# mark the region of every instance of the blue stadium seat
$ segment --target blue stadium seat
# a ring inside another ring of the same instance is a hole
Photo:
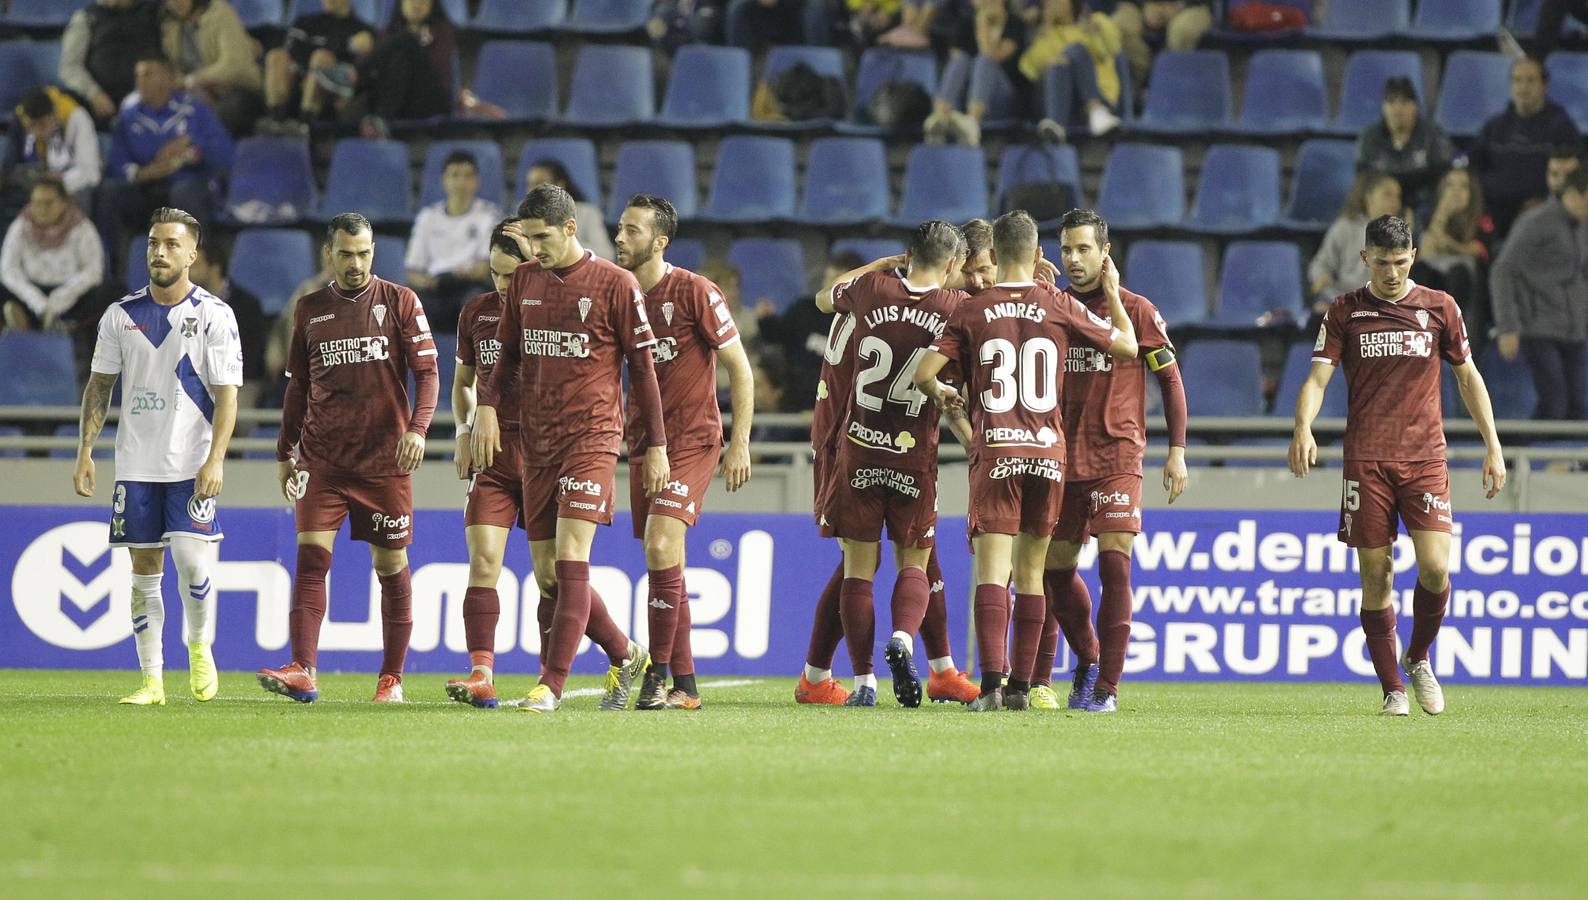
[[[1580,130],[1588,130],[1588,52],[1555,52],[1550,55],[1546,63],[1550,78],[1548,89],[1549,98],[1562,105],[1568,112]]]
[[[358,138],[345,138],[336,143],[331,160],[324,195],[321,199],[319,217],[326,220],[345,211],[358,211],[377,224],[411,223],[413,218],[412,179],[407,144],[394,140],[369,140]]]
[[[930,53],[894,50],[882,47],[870,47],[862,54],[855,82],[854,108],[857,119],[864,110],[873,94],[885,83],[892,81],[912,81],[921,85],[930,97],[936,95],[938,74],[935,58]]]
[[[1192,416],[1256,416],[1262,414],[1264,405],[1261,387],[1261,361],[1258,345],[1249,341],[1220,339],[1198,339],[1184,348],[1180,363],[1186,388],[1188,413]]]
[[[1007,208],[1009,193],[1015,187],[1029,183],[1056,182],[1067,185],[1072,192],[1075,207],[1085,207],[1077,153],[1073,144],[1012,144],[1005,147],[1000,159],[997,189],[997,202],[1000,209]]]
[[[72,340],[68,335],[35,331],[19,332],[8,330],[0,333],[0,369],[8,373],[0,382],[0,405],[51,405],[76,406],[80,401],[77,390]]]
[[[539,0],[533,3],[525,3],[521,0],[481,0],[471,25],[474,30],[505,33],[528,33],[557,27],[563,24],[567,17],[567,0]]]
[[[544,121],[556,118],[559,90],[558,69],[555,50],[550,43],[506,40],[492,40],[481,44],[476,62],[473,89],[480,98],[502,108],[510,121]]]
[[[1509,5],[1506,21],[1508,30],[1518,38],[1533,38],[1537,36],[1538,20],[1544,0],[1514,0]],[[1582,35],[1588,30],[1588,26],[1575,20],[1569,15],[1563,21],[1562,34]]]
[[[617,127],[649,122],[655,117],[655,93],[650,47],[587,44],[580,49],[573,71],[570,98],[562,120],[567,124],[602,127]]]
[[[436,356],[440,389],[437,408],[449,412],[452,408],[451,390],[457,367],[458,335],[454,333],[435,332],[432,336],[437,352]],[[413,382],[410,374],[410,391],[413,391]]]
[[[509,194],[520,199],[526,192],[527,174],[534,164],[544,159],[556,159],[568,170],[571,183],[581,199],[600,207],[602,202],[601,186],[594,144],[587,138],[533,138],[525,143],[520,154],[516,175]]]
[[[1219,300],[1211,320],[1215,325],[1237,328],[1255,328],[1258,318],[1271,313],[1283,314],[1274,324],[1294,325],[1304,322],[1302,299],[1302,261],[1297,244],[1291,241],[1234,241],[1225,250],[1219,288]]]
[[[61,43],[57,41],[16,40],[0,42],[0,122],[9,122],[13,118],[15,107],[27,91],[42,84],[57,84]]]
[[[90,4],[94,0],[10,0],[9,8],[0,18],[0,22],[9,25],[28,28],[64,28],[74,13]],[[278,12],[280,7],[280,0],[275,0]]]
[[[664,254],[666,261],[677,267],[696,272],[704,265],[707,259],[706,247],[703,241],[696,239],[680,239],[670,242]]]
[[[1449,55],[1441,78],[1435,122],[1452,137],[1471,137],[1477,134],[1486,120],[1504,110],[1509,102],[1509,71],[1513,60],[1502,53],[1459,50]]]
[[[231,0],[231,4],[246,28],[281,27],[285,24],[285,0]]]
[[[905,244],[900,241],[888,239],[844,238],[834,242],[829,251],[829,258],[847,251],[859,255],[864,263],[891,256],[901,255],[906,252]]]
[[[1519,354],[1516,360],[1507,363],[1499,354],[1497,347],[1490,344],[1478,358],[1479,369],[1487,387],[1496,419],[1527,419],[1533,417],[1538,401],[1538,397],[1531,372],[1524,358]],[[1464,416],[1464,409],[1458,395],[1455,406]],[[1447,380],[1455,380],[1446,372]]]
[[[272,137],[249,137],[238,142],[235,150],[224,216],[233,223],[249,226],[289,225],[297,223],[316,209],[316,192],[307,140],[300,138]]]
[[[1324,129],[1328,118],[1328,99],[1321,54],[1315,50],[1288,50],[1267,49],[1257,51],[1250,59],[1239,126],[1240,131],[1256,134],[1274,134]]]
[[[708,202],[701,216],[719,222],[744,223],[793,218],[795,210],[795,150],[793,142],[783,137],[730,136],[720,142]]]
[[[1426,105],[1426,94],[1423,89],[1420,58],[1415,51],[1362,50],[1354,53],[1347,60],[1344,73],[1339,112],[1333,124],[1334,129],[1354,135],[1366,126],[1381,119],[1384,83],[1392,77],[1405,77],[1410,78],[1421,101]]]
[[[20,438],[24,436],[24,431],[20,426],[12,425],[0,425],[0,437],[5,439]],[[26,457],[26,451],[20,448],[6,448],[0,450],[0,459],[11,459],[22,458]]]
[[[147,234],[136,234],[129,237],[126,258],[125,289],[128,293],[138,290],[149,284],[149,278],[147,270]]]
[[[1211,147],[1206,156],[1187,225],[1198,230],[1222,234],[1242,233],[1275,224],[1279,217],[1280,156],[1276,148],[1220,144]]]
[[[748,122],[750,116],[751,60],[749,52],[743,48],[702,45],[684,45],[674,56],[665,98],[657,120],[659,124],[679,128],[715,128]]]
[[[1418,4],[1411,30],[1411,37],[1425,41],[1465,42],[1492,37],[1501,25],[1501,0],[1424,0]]]
[[[1292,413],[1300,389],[1310,372],[1312,364],[1313,343],[1294,343],[1288,350],[1281,375],[1272,414],[1282,416]],[[1347,414],[1347,390],[1343,374],[1337,371],[1327,385],[1319,415],[1328,418],[1344,418]]]
[[[1144,131],[1167,133],[1186,133],[1221,128],[1229,124],[1233,108],[1231,93],[1228,55],[1222,51],[1162,51],[1154,60],[1151,77],[1153,88],[1149,93],[1146,107],[1141,117],[1131,127]]]
[[[809,149],[803,194],[799,211],[799,219],[817,225],[851,225],[884,220],[889,214],[889,181],[885,147],[880,140],[854,137],[827,137],[814,140]]]
[[[1122,274],[1125,286],[1153,303],[1171,329],[1181,325],[1198,325],[1208,318],[1204,253],[1200,243],[1185,241],[1139,240],[1130,244]]]
[[[274,316],[283,312],[293,291],[300,283],[314,275],[318,268],[313,240],[307,232],[297,229],[244,229],[237,236],[232,253],[230,277],[240,286],[257,296],[264,314]]]
[[[1338,215],[1355,177],[1355,145],[1353,141],[1320,139],[1309,139],[1301,144],[1296,157],[1290,198],[1282,222],[1286,227],[1319,231],[1324,230]]]
[[[651,5],[650,0],[574,0],[572,12],[560,26],[559,30],[585,34],[618,34],[640,30],[646,25]]]
[[[1182,154],[1178,147],[1133,143],[1114,144],[1105,165],[1098,191],[1097,209],[1116,228],[1137,229],[1180,225],[1184,216],[1184,164]]]
[[[726,261],[741,272],[741,290],[744,308],[752,310],[761,299],[771,300],[781,312],[808,294],[806,263],[801,241],[790,238],[741,238],[730,243]]]
[[[374,258],[372,268],[374,274],[383,279],[400,284],[406,284],[406,273],[404,265],[408,243],[406,237],[384,234],[377,234],[374,243]]]
[[[421,176],[419,199],[420,208],[445,199],[441,178],[446,156],[457,149],[471,153],[477,161],[479,170],[479,197],[501,206],[504,200],[505,178],[500,143],[490,140],[445,140],[432,142],[429,146]]]
[[[697,208],[697,186],[694,151],[691,144],[682,141],[644,140],[624,142],[619,149],[606,213],[608,224],[615,226],[629,198],[636,193],[649,193],[664,197],[672,202],[683,220],[695,218]]]
[[[1306,32],[1309,37],[1338,42],[1367,42],[1406,32],[1410,25],[1410,0],[1330,0],[1325,9],[1323,21]]]
[[[990,207],[985,177],[986,163],[982,148],[957,145],[937,145],[923,144],[913,148],[908,155],[901,198],[894,224],[910,229],[927,219],[944,219],[957,223],[987,214]]]

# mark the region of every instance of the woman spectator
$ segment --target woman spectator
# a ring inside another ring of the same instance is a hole
[[[1403,207],[1400,184],[1393,176],[1372,172],[1358,174],[1340,215],[1331,225],[1308,267],[1308,277],[1314,315],[1308,330],[1315,329],[1322,315],[1337,296],[1365,285],[1370,279],[1369,269],[1361,257],[1366,224],[1373,219],[1385,215],[1397,215],[1411,222],[1411,213]]]
[[[248,34],[236,12],[226,0],[164,0],[161,24],[162,52],[175,63],[182,77],[182,88],[208,99],[231,135],[241,135],[250,131],[261,107],[263,79],[259,60],[259,46]]]
[[[1031,36],[1030,45],[1020,57],[1019,69],[1031,83],[1039,83],[1050,66],[1065,66],[1069,76],[1070,96],[1062,99],[1073,105],[1078,102],[1086,111],[1089,132],[1095,137],[1119,127],[1122,86],[1115,60],[1124,45],[1120,27],[1103,13],[1077,13],[1077,7],[1085,8],[1081,0],[1043,0],[1039,24]]]
[[[7,329],[20,330],[39,328],[51,331],[67,331],[90,310],[79,309],[82,298],[100,285],[104,272],[104,252],[96,229],[73,201],[60,178],[51,174],[40,176],[32,190],[29,203],[7,229],[0,251],[0,280],[5,292],[4,317]]]
[[[1469,169],[1462,168],[1449,170],[1439,182],[1428,224],[1418,239],[1418,257],[1411,273],[1414,281],[1451,294],[1462,308],[1474,354],[1486,343],[1491,316],[1486,273],[1494,231],[1492,219],[1485,213],[1481,184]]]
[[[972,0],[975,16],[961,25],[944,72],[932,115],[925,122],[927,140],[979,145],[981,124],[990,112],[994,118],[1024,118],[1031,110],[1032,84],[1020,70],[1019,59],[1026,40],[1025,21],[1010,11],[1008,0]]]
[[[454,76],[459,57],[456,32],[441,6],[434,0],[402,0],[385,32],[368,58],[361,62],[357,70],[357,83],[363,91],[363,111],[376,120],[366,123],[365,134],[377,135],[385,132],[385,121],[428,118],[447,115],[453,110],[456,88]]]

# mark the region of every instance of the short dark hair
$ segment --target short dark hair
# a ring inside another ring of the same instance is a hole
[[[231,253],[231,248],[228,242],[223,239],[212,240],[201,249],[205,256],[206,260],[219,269],[223,275],[229,272],[229,265]]]
[[[1407,250],[1412,248],[1412,230],[1406,221],[1393,215],[1384,215],[1370,221],[1365,228],[1365,247],[1393,250]]]
[[[498,222],[493,228],[490,241],[491,249],[499,249],[505,253],[521,261],[526,260],[517,241],[505,232],[505,228],[518,220],[511,218],[507,218]]]
[[[667,199],[656,195],[636,193],[627,201],[626,208],[650,209],[653,213],[654,221],[654,229],[657,235],[664,236],[671,242],[677,231],[678,215],[675,206]]]
[[[518,206],[517,215],[518,219],[539,219],[552,226],[559,226],[575,218],[574,200],[567,191],[553,183],[546,182],[530,190]]]
[[[1543,60],[1535,56],[1527,55],[1515,58],[1509,72],[1513,74],[1520,65],[1529,64],[1536,66],[1538,69],[1542,80],[1547,83],[1550,78],[1548,69]]]
[[[909,253],[912,260],[927,264],[942,264],[958,257],[964,242],[958,228],[945,220],[929,220],[918,226],[909,243]]]
[[[1396,76],[1385,80],[1382,99],[1386,101],[1393,99],[1407,100],[1415,104],[1419,102],[1417,90],[1411,78],[1404,76]]]
[[[1027,211],[1016,209],[1001,216],[992,224],[994,250],[999,257],[1018,257],[1034,253],[1038,245],[1038,229],[1036,221]]]
[[[70,200],[71,198],[62,178],[56,173],[46,171],[34,177],[28,185],[28,193],[41,187],[54,192],[64,200]]]
[[[462,149],[454,149],[448,153],[444,159],[442,167],[443,172],[454,164],[467,164],[478,173],[480,169],[477,159],[473,153]]]
[[[575,184],[567,167],[559,159],[548,157],[537,160],[528,169],[543,168],[550,172],[552,182],[564,187],[576,202],[581,202],[583,197]]]
[[[1551,148],[1547,160],[1573,159],[1581,161],[1583,158],[1582,150],[1578,146],[1571,144],[1557,144]]]
[[[184,210],[172,207],[159,207],[152,213],[149,222],[150,229],[159,224],[180,224],[188,228],[195,236],[196,246],[202,246],[203,238],[202,228],[196,217]]]
[[[367,218],[357,212],[347,212],[335,216],[328,225],[325,234],[324,242],[327,247],[332,245],[336,233],[340,231],[352,235],[369,232],[373,235],[373,230],[371,224]]]
[[[1075,228],[1089,226],[1093,227],[1096,240],[1099,246],[1107,245],[1109,241],[1109,227],[1107,221],[1093,209],[1071,209],[1060,219],[1059,232]]]
[[[135,64],[147,62],[155,63],[170,72],[174,74],[178,72],[176,64],[162,53],[146,53],[141,55],[135,60]]]
[[[17,108],[20,113],[31,120],[37,120],[56,114],[54,101],[45,87],[41,86],[31,89],[23,95]]]
[[[962,225],[960,230],[966,242],[968,256],[973,257],[992,247],[992,225],[983,218],[973,218]]]
[[[1562,189],[1582,193],[1588,192],[1588,165],[1581,165],[1567,174]]]

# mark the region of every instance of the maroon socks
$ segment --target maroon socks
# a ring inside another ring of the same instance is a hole
[[[541,680],[560,698],[574,658],[591,614],[592,596],[589,580],[589,563],[574,561],[557,561],[555,565],[558,586],[549,636],[542,649],[542,663],[544,671]]]
[[[1414,623],[1406,655],[1414,662],[1427,659],[1430,648],[1441,626],[1447,607],[1451,589],[1449,581],[1441,592],[1430,591],[1419,581],[1415,587],[1413,597]]]
[[[326,579],[330,568],[332,556],[330,550],[307,544],[297,546],[297,566],[293,583],[289,619],[289,628],[293,661],[307,668],[315,668],[321,626],[327,611]]]
[[[1123,551],[1100,551],[1098,558],[1102,595],[1097,624],[1097,640],[1099,668],[1098,688],[1115,695],[1121,677],[1129,638],[1132,610],[1131,557]],[[1064,626],[1065,620],[1061,613],[1060,624]]]
[[[871,674],[873,670],[873,655],[875,623],[873,599],[873,585],[870,580],[855,578],[844,578],[840,589],[839,608],[843,629],[855,675]]]
[[[380,674],[401,677],[413,627],[411,610],[412,594],[409,567],[405,566],[399,571],[389,575],[378,575],[381,591],[381,598],[383,658]]]
[[[830,670],[837,647],[843,636],[843,625],[840,613],[840,595],[843,582],[843,570],[841,562],[833,573],[819,598],[815,612],[807,655],[807,664],[817,669]]]
[[[462,610],[466,640],[471,666],[494,667],[494,639],[500,613],[500,600],[495,587],[470,587],[466,590]]]
[[[1366,647],[1385,694],[1405,690],[1396,656],[1396,615],[1393,605],[1377,610],[1361,609],[1360,619],[1366,639]]]
[[[665,674],[671,659],[682,601],[683,587],[682,566],[673,566],[668,568],[650,570],[648,580],[647,620],[649,628],[652,670]]]
[[[930,600],[931,586],[926,573],[920,568],[907,567],[900,572],[895,582],[891,599],[892,630],[914,636],[920,629]]]

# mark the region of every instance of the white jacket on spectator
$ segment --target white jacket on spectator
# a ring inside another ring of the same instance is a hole
[[[491,232],[501,216],[501,211],[495,204],[477,197],[468,210],[459,216],[448,215],[444,200],[425,207],[418,212],[411,232],[404,264],[405,269],[433,276],[439,276],[489,259]]]
[[[20,216],[9,225],[0,250],[0,283],[42,319],[47,314],[58,317],[73,307],[83,295],[100,284],[104,271],[104,255],[98,232],[87,218],[77,223],[58,247],[46,248],[36,246],[27,237],[28,224],[24,216]],[[51,288],[47,294],[40,288]]]

